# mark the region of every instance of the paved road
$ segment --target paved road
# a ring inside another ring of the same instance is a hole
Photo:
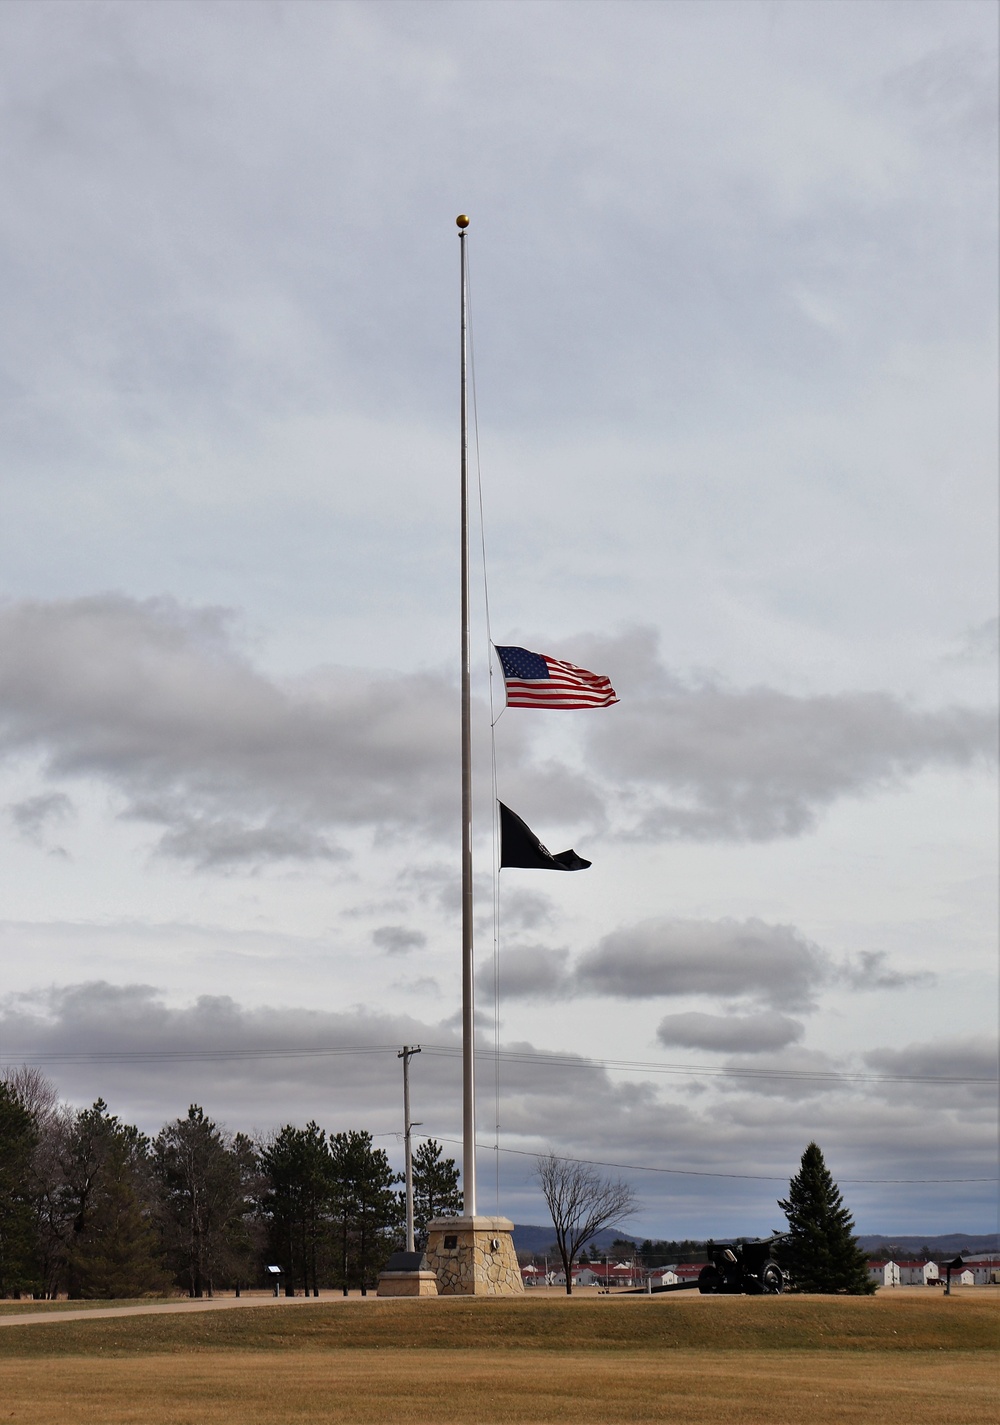
[[[359,1296],[347,1297],[330,1295],[319,1299],[302,1297],[222,1297],[195,1299],[179,1299],[175,1302],[162,1302],[120,1307],[71,1310],[45,1310],[22,1313],[0,1314],[0,1328],[17,1325],[129,1317],[136,1315],[182,1313],[223,1310],[247,1307],[267,1307],[278,1308],[344,1302],[360,1302],[366,1299]],[[373,1294],[369,1299],[376,1299]]]

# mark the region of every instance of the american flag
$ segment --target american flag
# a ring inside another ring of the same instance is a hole
[[[501,663],[506,687],[508,707],[562,709],[576,709],[608,706],[619,701],[607,676],[593,673],[572,664],[514,646],[497,646],[496,651]]]

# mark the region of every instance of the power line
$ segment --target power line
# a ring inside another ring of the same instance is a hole
[[[85,1051],[49,1052],[39,1054],[9,1055],[0,1056],[0,1063],[17,1064],[80,1063],[158,1063],[239,1060],[262,1060],[385,1054],[398,1052],[396,1044],[379,1046],[319,1047],[274,1050],[238,1049]]]
[[[602,1068],[615,1071],[630,1072],[640,1071],[681,1076],[750,1078],[811,1081],[936,1083],[959,1084],[995,1084],[997,1079],[990,1077],[872,1074],[854,1074],[835,1071],[818,1071],[744,1068],[730,1068],[718,1066],[671,1064],[659,1062],[602,1059],[586,1056],[534,1053],[529,1051],[512,1050],[501,1052],[506,1061],[574,1068]],[[424,1046],[426,1053],[450,1057],[457,1055],[459,1051],[446,1046]]]
[[[987,1085],[997,1083],[995,1077],[858,1073],[702,1065],[609,1059],[578,1055],[501,1049],[500,1056],[505,1062],[561,1068],[597,1068],[615,1072],[652,1073],[683,1077],[701,1077],[843,1083],[903,1083]],[[57,1051],[0,1056],[0,1063],[14,1064],[107,1063],[173,1063],[238,1060],[244,1061],[387,1054],[397,1052],[396,1044],[360,1046],[317,1046],[283,1049],[245,1049]],[[424,1045],[424,1052],[434,1057],[459,1058],[462,1052],[458,1047]],[[495,1051],[490,1048],[477,1057],[494,1057]]]
[[[788,1175],[766,1175],[681,1169],[570,1157],[554,1154],[540,1154],[527,1150],[500,1147],[498,1151],[506,1154],[536,1158],[553,1156],[557,1161],[594,1166],[616,1168],[621,1170],[704,1178],[717,1178],[777,1182],[788,1182]],[[996,1177],[973,1177],[969,1178],[923,1178],[919,1179],[881,1178],[838,1178],[838,1183],[875,1185],[904,1184],[916,1185],[997,1182]],[[437,1136],[437,1141],[456,1144],[461,1140]],[[493,1145],[476,1143],[477,1148],[497,1152]]]
[[[388,1054],[398,1055],[397,1044],[341,1047],[328,1046],[279,1050],[211,1050],[109,1051],[50,1053],[36,1055],[0,1056],[0,1063],[17,1064],[78,1063],[181,1063],[185,1062],[265,1060]],[[729,1070],[707,1067],[670,1065],[640,1061],[608,1060],[571,1056],[532,1054],[526,1051],[501,1051],[507,1061],[570,1067],[600,1067],[609,1069],[683,1074],[694,1076],[699,1074],[802,1079],[824,1079],[873,1082],[962,1083],[966,1084],[995,1083],[994,1079],[965,1077],[846,1075],[756,1070]],[[766,1175],[673,1168],[553,1155],[560,1161],[645,1173],[704,1178],[786,1182],[786,1175]],[[892,1185],[921,1185],[996,1182],[994,1177],[962,1178],[844,1178],[839,1180],[849,1184]],[[533,1151],[477,1143],[477,1149],[524,1157],[540,1156]],[[424,1046],[424,1052],[443,1057],[458,1057],[461,1051],[447,1046]],[[417,1135],[448,1143],[461,1143],[456,1139],[436,1135]]]

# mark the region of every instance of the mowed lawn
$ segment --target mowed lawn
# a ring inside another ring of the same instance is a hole
[[[151,1316],[6,1327],[0,1334],[0,1419],[47,1425],[192,1425],[230,1419],[252,1425],[279,1422],[419,1422],[440,1425],[492,1422],[762,1422],[847,1422],[875,1416],[882,1422],[979,1422],[995,1418],[1000,1396],[1000,1292],[967,1290],[946,1299],[936,1292],[883,1292],[873,1299],[699,1297],[695,1292],[659,1297],[545,1297],[511,1301],[413,1301],[323,1302],[289,1308],[266,1306],[196,1315]]]

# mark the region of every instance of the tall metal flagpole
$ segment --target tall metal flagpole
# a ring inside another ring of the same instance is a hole
[[[471,712],[471,669],[468,488],[467,299],[466,232],[470,219],[463,214],[456,219],[460,241],[461,302],[461,608],[462,630],[462,706],[461,729],[462,757],[462,909],[463,1063],[463,1196],[465,1217],[476,1216],[476,1144],[474,1054],[474,994]]]

